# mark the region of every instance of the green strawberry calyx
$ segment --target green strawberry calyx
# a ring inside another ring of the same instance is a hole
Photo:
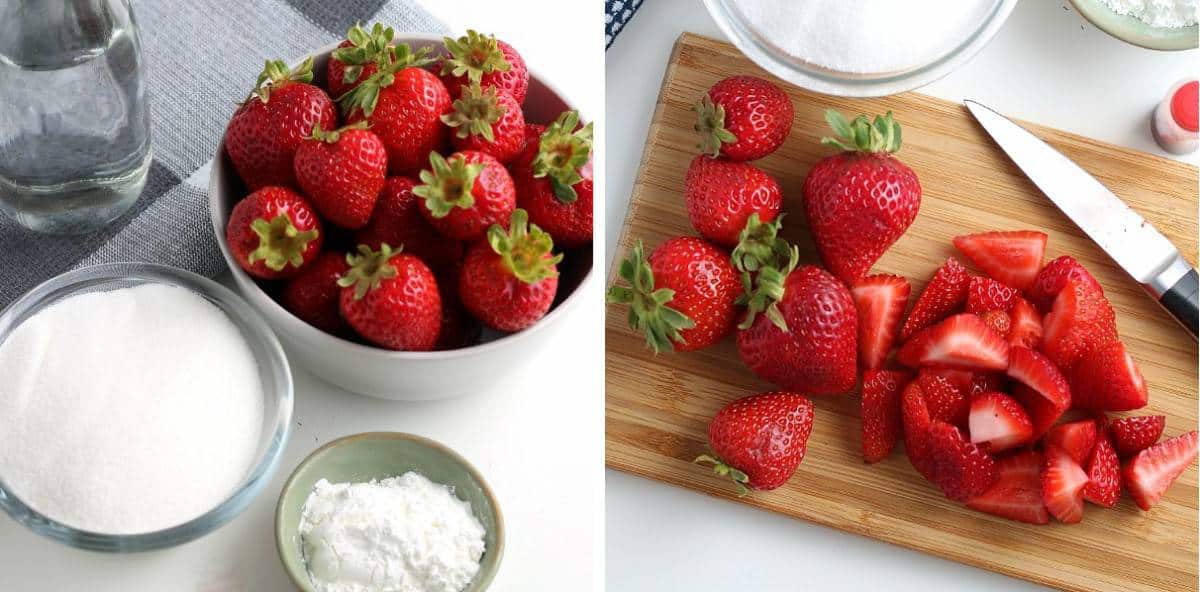
[[[448,160],[435,151],[430,153],[431,169],[420,171],[419,178],[424,183],[413,188],[413,193],[419,197],[424,198],[426,207],[434,218],[444,218],[455,208],[469,209],[474,206],[475,201],[472,192],[476,180],[486,166],[482,163],[468,163],[462,154],[455,154]]]
[[[629,257],[621,262],[618,273],[630,286],[611,286],[607,294],[607,302],[630,305],[629,322],[634,329],[643,333],[648,345],[657,353],[674,350],[674,343],[686,343],[680,332],[695,327],[695,322],[683,313],[669,306],[675,295],[674,290],[667,288],[656,289],[653,272],[644,254],[644,247],[640,239],[633,248]]]
[[[511,69],[511,65],[505,57],[494,35],[483,35],[474,30],[469,29],[465,35],[456,39],[445,37],[444,43],[449,55],[443,59],[441,70],[443,76],[449,74],[460,78],[465,75],[471,83],[480,83],[484,75],[499,71],[506,72]]]
[[[741,273],[744,292],[736,302],[747,307],[745,319],[738,325],[739,329],[747,329],[753,325],[756,315],[762,313],[781,330],[788,331],[786,322],[776,304],[784,297],[786,277],[797,267],[799,260],[799,249],[779,236],[783,215],[768,223],[760,223],[758,213],[751,215],[739,237],[739,242],[731,254],[733,264]]]
[[[539,140],[538,152],[532,163],[532,175],[538,178],[549,177],[555,197],[562,203],[569,204],[577,201],[577,194],[573,186],[584,179],[579,171],[591,160],[593,141],[593,126],[591,122],[579,128],[579,112],[572,110],[563,113],[544,131]]]
[[[394,35],[394,29],[390,27],[385,27],[380,23],[375,23],[369,32],[362,28],[361,24],[353,25],[347,32],[347,39],[353,44],[348,47],[339,47],[332,52],[332,58],[344,64],[343,83],[350,84],[356,81],[362,73],[365,65],[374,64],[380,67],[385,67],[390,61],[393,56],[390,48]]]
[[[894,118],[893,112],[889,111],[884,116],[876,116],[872,122],[864,113],[849,122],[838,110],[828,109],[825,113],[825,119],[837,136],[821,138],[822,144],[834,147],[845,151],[871,153],[895,153],[901,148],[901,126]]]
[[[747,474],[729,465],[717,457],[707,454],[702,454],[693,461],[695,464],[712,464],[714,473],[719,476],[729,478],[736,486],[738,491],[739,497],[743,497],[749,493],[748,483],[749,479]]]
[[[315,123],[311,135],[307,138],[309,139],[332,144],[338,142],[342,134],[348,131],[355,130],[367,130],[370,126],[366,120],[360,120],[360,121],[332,130],[327,131],[322,129],[320,122]]]
[[[314,58],[309,55],[296,69],[292,69],[282,60],[266,60],[263,71],[259,74],[254,88],[247,100],[257,97],[264,103],[268,103],[272,88],[279,87],[292,82],[308,83],[312,81],[313,75]]]
[[[483,90],[477,82],[463,88],[462,95],[453,102],[453,111],[441,116],[441,120],[450,127],[455,129],[456,136],[461,139],[474,135],[481,136],[489,142],[495,142],[493,126],[507,113],[507,108],[499,105],[498,91],[494,86]]]
[[[701,152],[715,158],[719,155],[722,144],[737,142],[737,137],[732,132],[725,128],[725,111],[723,106],[713,102],[707,92],[693,108],[697,113],[697,122],[693,128],[700,134],[699,148]]]
[[[258,236],[259,246],[248,254],[248,261],[251,265],[261,260],[267,268],[277,272],[284,270],[289,264],[297,268],[304,264],[304,254],[310,242],[317,239],[319,232],[315,229],[300,231],[286,214],[280,213],[269,220],[260,217],[251,222],[250,229]]]
[[[529,224],[527,211],[519,208],[512,213],[509,229],[505,230],[500,224],[491,225],[487,233],[487,239],[493,251],[501,257],[502,264],[519,280],[531,285],[546,279],[558,277],[556,265],[563,260],[563,254],[552,255],[553,243],[551,236],[536,225]]]
[[[348,115],[358,108],[367,117],[371,116],[376,108],[381,90],[390,86],[395,82],[396,74],[409,67],[423,67],[434,62],[430,56],[431,48],[426,46],[413,51],[408,44],[401,43],[390,47],[390,56],[380,64],[376,72],[349,91],[337,99],[344,115]]]
[[[346,258],[349,268],[347,272],[337,280],[337,285],[344,288],[353,286],[354,290],[353,299],[360,300],[371,290],[378,288],[384,280],[396,277],[398,273],[396,267],[390,264],[390,259],[400,253],[404,249],[402,245],[393,250],[387,243],[382,243],[378,251],[372,250],[369,245],[361,244],[357,247],[357,254],[347,254]]]

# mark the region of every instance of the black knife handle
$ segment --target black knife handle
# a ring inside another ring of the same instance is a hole
[[[1198,326],[1200,326],[1200,310],[1198,310],[1198,294],[1200,290],[1196,269],[1189,269],[1173,286],[1163,293],[1159,300],[1162,306],[1175,317],[1178,322],[1186,329],[1193,338],[1197,338]]]

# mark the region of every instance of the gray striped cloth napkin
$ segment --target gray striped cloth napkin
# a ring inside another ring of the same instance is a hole
[[[148,69],[154,157],[144,192],[131,211],[100,233],[79,237],[46,236],[27,231],[0,214],[0,308],[7,305],[41,281],[74,268],[107,262],[128,261],[156,262],[181,268],[212,277],[226,269],[209,222],[207,194],[207,165],[236,103],[245,97],[268,58],[292,59],[343,37],[353,23],[385,22],[400,31],[444,32],[446,27],[410,0],[257,0],[234,2],[223,0],[190,0],[186,2],[132,0]]]

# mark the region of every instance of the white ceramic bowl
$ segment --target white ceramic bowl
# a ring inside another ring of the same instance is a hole
[[[462,349],[434,352],[397,352],[352,342],[321,331],[302,321],[283,308],[234,262],[225,239],[225,230],[230,210],[247,192],[226,156],[223,138],[216,150],[209,179],[210,217],[219,245],[237,286],[248,302],[264,316],[286,348],[294,366],[303,367],[328,382],[353,392],[394,400],[421,400],[444,399],[471,394],[491,384],[495,377],[536,358],[536,352],[555,336],[561,319],[579,305],[579,292],[590,286],[592,260],[590,246],[572,253],[560,270],[559,294],[553,307],[545,317],[526,330]],[[531,68],[530,85],[523,108],[527,121],[547,124],[570,107],[559,92]],[[415,48],[424,45],[442,46],[441,38],[424,34],[398,33],[395,41],[408,43]],[[318,82],[323,82],[328,55],[337,45],[332,44],[316,50],[314,71]]]

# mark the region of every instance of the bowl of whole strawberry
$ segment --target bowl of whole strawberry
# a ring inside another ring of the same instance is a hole
[[[522,57],[508,43],[471,31],[457,39],[402,33],[378,24],[369,29],[353,26],[341,43],[322,48],[298,62],[268,61],[248,97],[235,111],[215,154],[209,188],[212,225],[236,283],[300,363],[322,379],[351,391],[385,398],[411,400],[447,398],[471,393],[528,359],[553,336],[556,321],[576,305],[580,285],[590,277],[592,254],[592,124],[585,124],[553,85],[527,68]]]

